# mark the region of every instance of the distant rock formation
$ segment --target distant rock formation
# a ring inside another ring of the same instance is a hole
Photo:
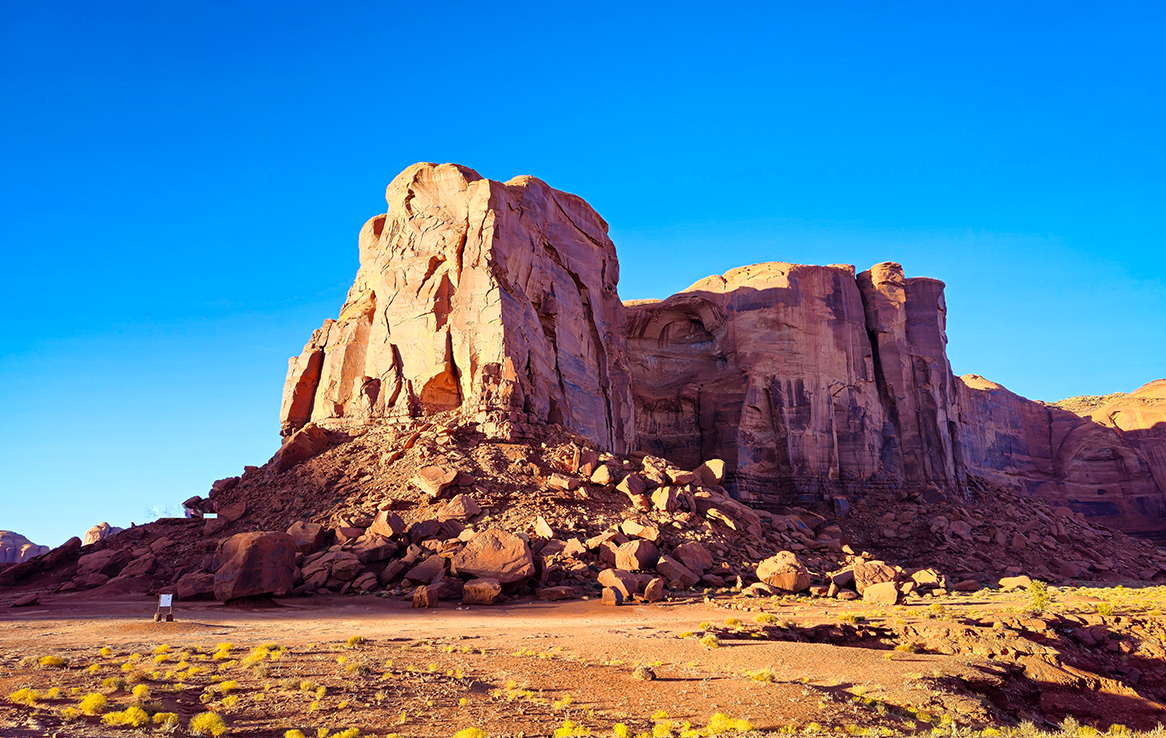
[[[623,346],[624,310],[617,293],[619,265],[606,222],[580,198],[553,189],[534,177],[518,177],[504,184],[483,178],[471,169],[453,164],[417,164],[403,171],[386,189],[387,213],[368,220],[360,234],[361,267],[338,319],[326,321],[289,366],[281,411],[282,432],[286,437],[310,422],[331,426],[459,410],[501,433],[521,432],[523,424],[560,423],[581,433],[603,448],[624,452],[634,446],[633,407]]]
[[[808,266],[773,262],[744,267],[705,279],[666,300],[629,302],[628,347],[637,411],[637,435],[641,449],[690,466],[713,457],[728,460],[735,486],[742,498],[787,502],[882,487],[938,485],[952,490],[964,487],[964,467],[960,464],[954,381],[946,356],[944,285],[935,279],[905,278],[899,264],[883,263],[857,276],[850,265]]]
[[[1051,504],[1067,506],[1112,527],[1166,541],[1166,379],[1152,382],[1130,394],[1101,398],[1099,404],[1066,402],[1053,405],[1030,401],[978,375],[966,375],[959,379],[960,426],[968,471],[997,482],[1012,485]]]
[[[83,538],[83,544],[88,545],[104,539],[123,531],[123,528],[112,526],[107,522],[101,522],[89,529],[85,534]]]
[[[34,544],[25,537],[12,531],[0,530],[0,564],[13,563],[20,563],[50,551],[50,547]]]

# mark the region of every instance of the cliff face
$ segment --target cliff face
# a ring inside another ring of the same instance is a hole
[[[289,366],[280,416],[284,436],[311,422],[327,425],[362,424],[378,419],[458,410],[501,434],[520,431],[523,424],[561,423],[582,433],[604,448],[624,452],[634,445],[633,409],[623,346],[623,307],[617,296],[618,262],[605,221],[580,198],[552,189],[540,180],[522,176],[502,185],[458,165],[416,164],[403,172],[386,188],[387,213],[368,220],[360,234],[361,267],[337,320],[327,320]]]
[[[708,278],[665,300],[628,303],[628,346],[636,405],[638,443],[643,450],[689,466],[714,456],[728,461],[729,485],[744,499],[778,505],[881,490],[919,489],[933,485],[950,492],[965,492],[969,474],[1012,487],[1057,506],[1066,506],[1121,530],[1166,540],[1166,379],[1098,403],[1061,407],[1030,401],[976,375],[954,378],[947,359],[943,283],[929,278],[905,278],[899,264],[883,263],[855,276],[852,266],[807,266],[769,262]]]
[[[1128,395],[1090,407],[1072,406],[1076,410],[1027,400],[975,374],[959,378],[960,423],[968,472],[1002,483],[1009,484],[1055,505],[1063,505],[1121,530],[1166,540],[1166,381],[1156,381]]]
[[[527,176],[499,184],[459,165],[416,164],[398,175],[386,189],[387,212],[368,221],[360,233],[361,266],[338,319],[326,321],[289,365],[281,412],[282,433],[288,437],[309,423],[327,427],[357,426],[454,411],[493,437],[536,435],[538,425],[559,422],[618,454],[639,449],[691,469],[711,457],[727,461],[729,488],[742,498],[775,505],[883,490],[916,490],[934,486],[954,495],[967,492],[969,474],[1003,483],[1128,531],[1166,535],[1166,379],[1131,393],[1060,407],[1029,401],[977,376],[953,377],[946,353],[944,284],[934,279],[905,277],[899,264],[881,263],[858,275],[852,266],[807,266],[773,262],[745,267],[705,279],[664,301],[619,302],[617,291],[619,265],[606,222],[583,201]]]
[[[853,267],[768,263],[738,269],[706,279],[664,301],[629,303],[628,342],[636,400],[638,438],[642,449],[689,465],[714,456],[728,460],[739,494],[762,501],[785,502],[860,488],[934,483],[953,489],[964,485],[954,427],[954,390],[945,352],[945,309],[940,281],[905,278],[898,264],[880,264],[856,278]]]

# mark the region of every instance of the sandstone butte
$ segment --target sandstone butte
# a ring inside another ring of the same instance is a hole
[[[12,531],[0,530],[0,564],[23,562],[48,552],[50,547],[34,544],[25,537]]]
[[[281,433],[289,437],[306,426],[342,429],[455,411],[494,438],[531,437],[539,424],[562,424],[612,452],[646,451],[690,469],[711,458],[727,462],[726,487],[738,498],[760,507],[822,502],[877,491],[934,489],[947,494],[966,494],[981,478],[1084,514],[1115,528],[1166,541],[1166,379],[1083,408],[1032,402],[974,374],[955,378],[947,358],[945,284],[935,279],[905,276],[901,265],[885,262],[859,273],[850,265],[810,266],[773,262],[743,267],[707,278],[664,300],[621,302],[618,295],[619,264],[606,222],[583,200],[525,175],[500,184],[460,165],[420,163],[405,169],[386,189],[387,212],[369,219],[360,232],[360,270],[337,319],[326,321],[289,365],[281,409]]]

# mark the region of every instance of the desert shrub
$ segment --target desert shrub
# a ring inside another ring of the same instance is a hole
[[[353,635],[347,639],[346,643],[349,648],[354,648],[364,643],[365,641],[364,637],[359,635]]]
[[[764,625],[773,624],[777,622],[777,617],[770,613],[762,613],[754,617],[754,622]]]
[[[632,733],[630,728],[624,723],[618,723],[613,726],[613,731],[615,738],[631,738]]]
[[[1109,603],[1096,603],[1096,610],[1099,615],[1106,616],[1113,616],[1115,611],[1113,605]]]
[[[65,660],[63,658],[56,656],[44,656],[39,659],[38,663],[41,668],[63,668],[67,665]]]
[[[360,732],[358,728],[348,728],[334,735],[330,738],[357,738]]]
[[[471,727],[460,730],[454,734],[453,738],[487,738],[487,733],[483,730],[475,727]]]
[[[100,656],[107,658],[113,656],[113,651],[108,647],[102,647],[99,651]]]
[[[149,715],[141,708],[137,706],[132,706],[123,711],[107,713],[102,718],[102,722],[107,725],[112,726],[142,727],[150,723]]]
[[[730,732],[744,733],[753,730],[753,725],[746,720],[738,718],[732,718],[723,713],[716,713],[711,717],[707,726],[704,730],[705,735],[712,736]]]
[[[715,634],[710,633],[703,636],[700,640],[701,644],[708,648],[717,648],[721,646],[718,638]]]
[[[33,707],[42,696],[38,691],[27,688],[23,688],[10,693],[6,698],[11,702],[17,704],[24,704]]]
[[[177,727],[179,720],[177,713],[167,712],[159,712],[154,715],[152,720],[155,725],[159,725],[165,728]]]
[[[78,708],[83,714],[90,715],[99,715],[106,711],[108,705],[108,701],[105,695],[98,693],[90,693],[80,701]]]
[[[584,727],[579,726],[569,719],[564,721],[561,727],[556,729],[553,734],[553,738],[573,738],[577,736],[590,736],[590,730]]]
[[[1029,597],[1029,609],[1037,614],[1043,612],[1051,605],[1051,597],[1046,583],[1035,579],[1028,591]]]
[[[188,727],[190,734],[197,736],[208,736],[212,738],[216,738],[222,735],[226,732],[226,725],[221,716],[213,712],[203,712],[191,718]]]
[[[231,695],[223,697],[221,702],[222,706],[227,709],[230,709],[236,706],[239,700],[238,695]]]
[[[735,628],[741,626],[741,619],[734,617],[730,617],[723,620],[726,626]]]
[[[764,668],[751,673],[750,676],[754,681],[765,683],[772,683],[777,679],[775,674],[770,668]]]
[[[144,702],[150,699],[151,695],[149,687],[144,684],[138,684],[132,690],[132,694],[137,701]]]
[[[284,738],[307,738],[305,734],[301,730],[297,729],[293,729],[285,732],[284,734]]]
[[[238,682],[234,680],[228,680],[220,683],[219,688],[220,692],[225,695],[238,688]]]

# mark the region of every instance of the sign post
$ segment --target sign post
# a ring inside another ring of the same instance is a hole
[[[171,622],[174,620],[173,609],[173,594],[161,594],[159,597],[159,605],[153,619],[157,622],[163,621],[163,609],[167,610],[164,618],[166,622]]]

